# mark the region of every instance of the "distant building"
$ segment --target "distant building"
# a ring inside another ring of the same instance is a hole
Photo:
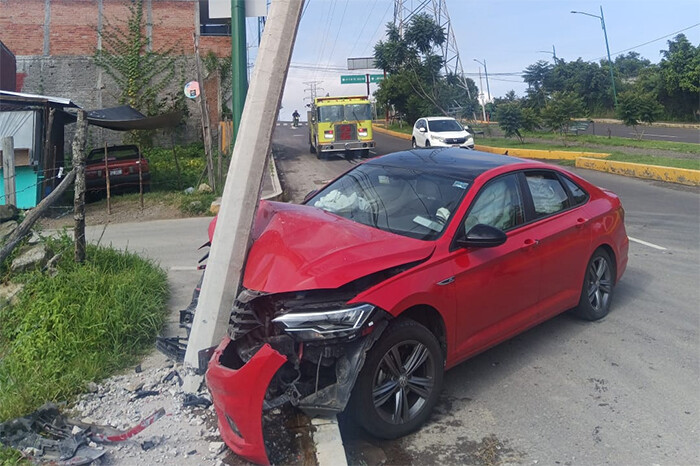
[[[92,58],[96,49],[103,47],[99,33],[106,24],[119,25],[129,14],[125,0],[0,0],[0,39],[4,45],[2,49],[2,89],[14,91],[64,97],[87,109],[97,109],[117,105],[118,92],[109,76],[95,65]],[[230,55],[230,27],[227,20],[212,19],[208,18],[208,4],[206,0],[142,0],[146,27],[145,32],[155,50],[171,46],[187,60],[186,80],[196,80],[193,63],[193,34],[200,34],[200,52],[203,57],[210,51],[220,57]],[[193,101],[188,104],[191,116],[184,134],[183,139],[197,139],[201,126],[199,119],[199,108]],[[7,89],[11,78],[6,78],[5,49],[16,57],[15,88]],[[101,144],[103,139],[113,142],[121,138],[121,134],[101,133],[92,139],[94,144]],[[207,100],[217,106],[218,96],[208,96]],[[168,92],[181,91],[179,81]]]

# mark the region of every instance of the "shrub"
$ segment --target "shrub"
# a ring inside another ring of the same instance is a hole
[[[61,401],[81,391],[87,381],[99,380],[130,364],[152,344],[155,336],[164,323],[168,286],[165,272],[152,263],[134,254],[88,245],[86,263],[78,264],[73,261],[71,238],[49,240],[51,250],[64,251],[57,265],[58,273],[52,277],[40,269],[14,278],[25,283],[17,304],[0,309],[0,411],[0,421],[26,414],[48,401]]]

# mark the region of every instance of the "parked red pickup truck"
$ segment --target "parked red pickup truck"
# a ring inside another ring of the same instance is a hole
[[[107,162],[105,167],[105,148],[91,150],[86,160],[86,187],[88,192],[95,193],[106,191],[106,173],[109,172],[110,188],[111,192],[133,191],[140,192],[139,185],[139,164],[141,168],[141,183],[143,187],[143,192],[148,192],[150,188],[150,174],[148,161],[140,155],[139,147],[135,145],[120,145],[107,148]]]

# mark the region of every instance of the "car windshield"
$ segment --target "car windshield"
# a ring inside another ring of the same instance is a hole
[[[365,120],[371,120],[371,110],[369,104],[349,104],[345,106],[345,120],[356,120],[360,121]]]
[[[470,184],[463,180],[416,170],[370,164],[363,164],[338,179],[308,200],[307,204],[360,223],[393,233],[423,240],[434,240],[440,235],[452,217]]]
[[[436,120],[428,121],[429,129],[432,132],[443,132],[462,131],[463,129],[461,125],[455,120],[449,119],[443,120]]]
[[[329,106],[322,106],[318,108],[319,112],[319,122],[326,122],[343,121],[343,105],[331,105]]]

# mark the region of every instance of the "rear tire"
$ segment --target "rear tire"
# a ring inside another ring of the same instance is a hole
[[[349,407],[349,412],[363,429],[375,437],[389,439],[401,437],[419,428],[429,418],[441,391],[444,367],[444,357],[438,340],[427,328],[412,320],[399,319],[391,324],[367,354],[367,358],[354,387]]]
[[[615,276],[615,270],[611,259],[608,253],[602,249],[598,249],[594,253],[588,263],[585,274],[579,304],[573,311],[579,317],[586,320],[593,321],[598,320],[606,316],[609,312],[613,296]]]

